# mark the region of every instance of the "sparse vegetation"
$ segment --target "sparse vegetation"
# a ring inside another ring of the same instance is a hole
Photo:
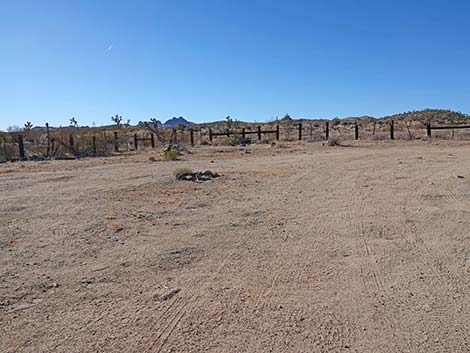
[[[173,161],[178,159],[181,155],[181,154],[179,151],[171,149],[171,150],[164,151],[162,154],[164,160],[169,161]]]
[[[179,168],[174,171],[174,175],[181,174],[188,174],[193,173],[193,170],[189,168]]]
[[[111,117],[111,120],[115,123],[117,128],[121,128],[122,124],[123,117],[118,115],[117,113],[115,116]]]
[[[32,122],[28,121],[20,126],[10,126],[4,134],[3,159],[16,160],[19,152],[18,135],[23,135],[24,147],[27,158],[38,160],[46,158],[67,158],[93,156],[107,156],[113,154],[117,145],[117,152],[129,151],[133,141],[133,135],[137,134],[140,140],[139,147],[149,147],[151,143],[150,134],[153,134],[154,144],[162,146],[168,145],[170,149],[185,153],[190,152],[180,148],[181,143],[190,143],[190,131],[193,131],[193,140],[196,145],[207,145],[209,139],[208,129],[218,134],[213,140],[212,145],[238,146],[250,143],[266,143],[274,141],[275,134],[264,136],[260,142],[255,134],[251,135],[260,125],[262,130],[276,130],[274,123],[253,123],[241,122],[228,116],[223,121],[201,124],[189,128],[183,124],[177,124],[185,118],[181,117],[170,120],[173,125],[164,126],[155,118],[139,123],[138,127],[131,126],[130,119],[124,120],[122,116],[116,115],[111,118],[115,125],[104,127],[95,127],[80,126],[76,118],[71,117],[63,127],[48,127],[49,135],[45,126],[34,126]],[[408,112],[381,118],[368,116],[327,119],[294,119],[288,114],[276,121],[280,128],[280,141],[298,141],[298,123],[303,122],[305,131],[304,140],[309,136],[309,141],[325,141],[325,124],[329,121],[330,136],[339,136],[341,141],[354,140],[354,125],[358,123],[362,140],[390,140],[390,120],[395,122],[395,140],[411,140],[426,139],[426,126],[429,122],[434,126],[459,125],[470,125],[470,115],[448,110],[425,109],[427,110]],[[470,130],[443,130],[434,132],[432,138],[464,140],[470,138]],[[157,157],[156,160],[177,160],[181,153],[173,151]],[[241,138],[243,127],[248,132],[245,140]],[[231,127],[229,137],[225,135],[228,127]],[[337,141],[329,141],[328,144],[338,145]],[[117,132],[117,139],[113,136]],[[69,146],[72,140],[73,147]]]
[[[339,136],[330,136],[330,138],[328,140],[328,146],[341,146],[342,144],[342,138]]]

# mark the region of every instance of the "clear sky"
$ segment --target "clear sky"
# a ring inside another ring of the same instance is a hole
[[[224,119],[227,115],[246,121],[265,121],[289,112],[293,117],[324,117],[368,115],[378,116],[424,108],[447,108],[470,113],[470,1],[402,0],[329,0],[279,1],[257,0],[170,0],[160,1],[68,0],[46,1],[0,0],[0,129],[29,120],[36,124],[66,125],[73,115],[81,125],[111,123],[110,117],[117,113],[135,122],[157,116],[161,121],[179,115],[196,122]]]

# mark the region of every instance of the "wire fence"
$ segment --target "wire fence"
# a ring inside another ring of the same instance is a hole
[[[416,121],[392,121],[344,122],[334,124],[330,121],[302,121],[275,122],[261,125],[249,124],[232,128],[231,126],[217,125],[181,128],[177,129],[165,128],[154,129],[138,128],[55,128],[35,129],[4,133],[0,133],[0,161],[59,159],[108,156],[115,154],[129,153],[141,149],[157,149],[172,144],[201,145],[211,144],[220,145],[236,145],[242,143],[267,143],[275,141],[325,141],[336,136],[344,140],[403,140],[431,138],[429,126]],[[433,127],[432,139],[470,139],[470,130],[450,127],[445,130],[441,127]]]

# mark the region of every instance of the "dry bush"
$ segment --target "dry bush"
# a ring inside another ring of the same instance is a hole
[[[240,144],[240,137],[236,135],[235,135],[231,137],[225,136],[218,137],[216,143],[217,145],[226,146],[235,146]]]
[[[193,173],[193,170],[189,168],[179,168],[174,171],[174,175],[181,174],[189,174]]]
[[[330,136],[328,140],[328,146],[341,146],[343,142],[341,137],[339,136]]]
[[[181,157],[181,153],[179,151],[175,150],[166,150],[168,151],[164,151],[162,154],[164,160],[171,161],[177,160],[180,155]]]

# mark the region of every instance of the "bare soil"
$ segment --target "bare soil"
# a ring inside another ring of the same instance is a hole
[[[150,161],[147,154],[112,158],[75,161],[28,162],[0,165],[0,352],[465,352],[470,351],[470,144],[462,142],[398,142],[358,143],[348,147],[327,147],[315,142],[251,146],[248,154],[235,147],[198,147],[177,162]],[[204,183],[176,181],[173,173],[178,168],[209,169],[224,176]]]

